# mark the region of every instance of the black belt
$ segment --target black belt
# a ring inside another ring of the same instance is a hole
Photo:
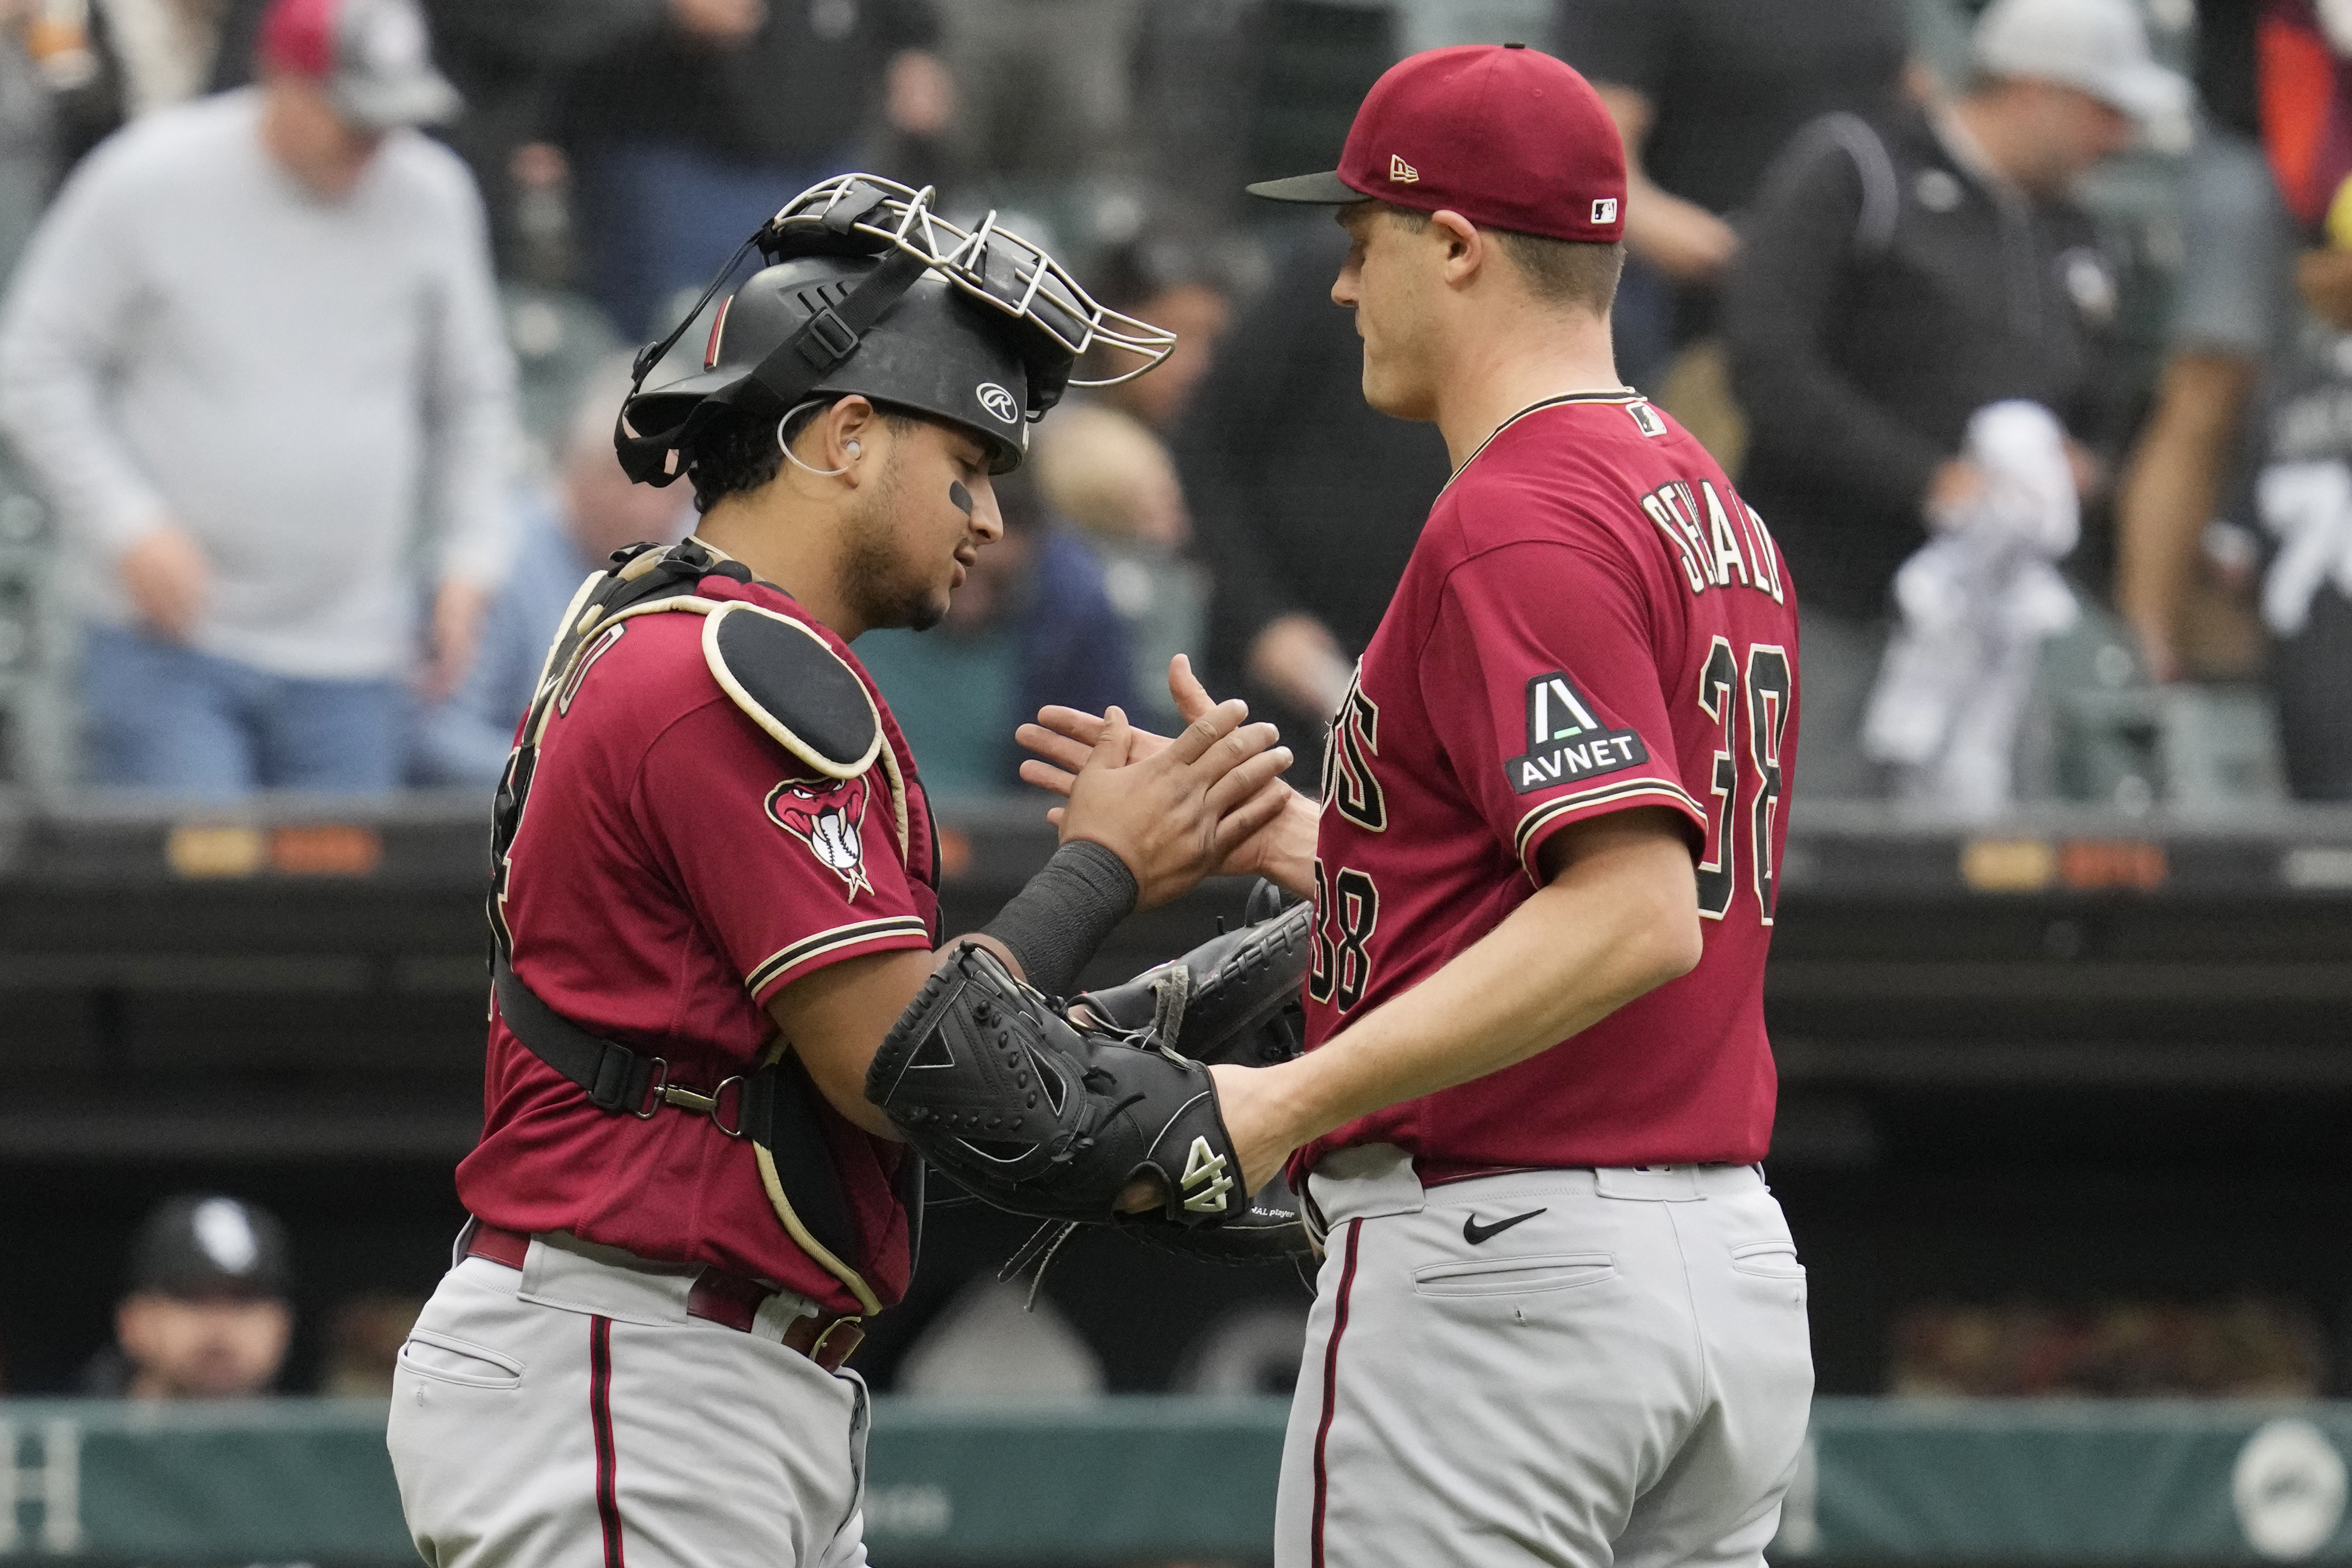
[[[607,1113],[625,1112],[648,1121],[665,1105],[708,1116],[730,1139],[743,1136],[749,1080],[741,1076],[730,1076],[708,1092],[669,1082],[667,1058],[646,1057],[614,1041],[590,1033],[556,1012],[520,980],[502,955],[492,962],[499,1013],[514,1037],[538,1058],[583,1089],[593,1105]],[[724,1115],[730,1089],[734,1091],[732,1126]]]

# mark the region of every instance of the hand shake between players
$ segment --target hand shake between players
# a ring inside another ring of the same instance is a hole
[[[1059,706],[1041,710],[1037,722],[1021,725],[1014,738],[1035,756],[1020,766],[1024,781],[1066,797],[1072,804],[1047,814],[1069,837],[1068,816],[1084,805],[1092,778],[1118,776],[1097,773],[1088,764],[1124,752],[1129,763],[1143,763],[1172,746],[1181,752],[1193,745],[1192,737],[1239,702],[1214,703],[1181,654],[1171,662],[1169,686],[1178,710],[1192,725],[1176,742],[1129,725],[1116,709],[1102,717]],[[1206,874],[1260,875],[1303,897],[1311,887],[1318,806],[1314,801],[1290,787],[1280,776],[1290,753],[1279,747],[1232,770],[1221,783],[1224,811],[1216,823]],[[1217,1063],[1209,1068],[1216,1083],[1220,1109],[1243,1165],[1244,1190],[1254,1192],[1280,1169],[1297,1140],[1281,1129],[1288,1120],[1266,1101],[1276,1085],[1264,1070]],[[1139,1190],[1121,1205],[1130,1210],[1149,1206],[1150,1195]],[[1279,754],[1284,763],[1266,767],[1264,759]]]

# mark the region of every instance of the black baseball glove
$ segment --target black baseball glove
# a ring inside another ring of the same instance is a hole
[[[1244,1202],[1235,1188],[1240,1168],[1217,1110],[1207,1062],[1263,1066],[1287,1059],[1300,1050],[1301,994],[1308,960],[1308,906],[1282,910],[1279,890],[1262,883],[1248,908],[1258,918],[1121,985],[1084,994],[1066,1009],[1017,982],[984,950],[968,949],[934,975],[887,1039],[867,1077],[867,1093],[935,1168],[990,1205],[1051,1221],[1007,1266],[1008,1276],[1035,1262],[1041,1270],[1076,1223],[1108,1224],[1148,1244],[1225,1262],[1297,1259],[1311,1250],[1297,1196],[1279,1174]],[[1131,1180],[1156,1176],[1166,1201],[1142,1215],[1118,1212],[1115,1202]]]
[[[1251,910],[1271,909],[1266,917],[1221,934],[1171,962],[1145,972],[1118,985],[1082,994],[1072,1004],[1085,1008],[1099,1025],[1166,1047],[1197,1061],[1259,1067],[1277,1064],[1299,1054],[1302,1047],[1303,985],[1310,960],[1311,905],[1301,903],[1279,910],[1277,889],[1264,882],[1252,896]]]
[[[1186,1228],[1228,1219],[1246,1207],[1236,1159],[1206,1066],[1117,1034],[1075,1027],[1054,1004],[1020,983],[987,948],[969,944],[939,968],[887,1037],[868,1071],[866,1091],[931,1166],[992,1205],[1046,1219],[1111,1224],[1122,1192],[1139,1178],[1156,1177],[1165,1196],[1160,1217]]]

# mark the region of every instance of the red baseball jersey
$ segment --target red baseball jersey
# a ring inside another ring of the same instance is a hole
[[[1437,501],[1327,741],[1307,1022],[1310,1049],[1433,973],[1497,925],[1536,890],[1541,846],[1567,825],[1619,809],[1663,805],[1686,819],[1694,847],[1705,942],[1696,969],[1514,1068],[1353,1121],[1301,1152],[1302,1170],[1332,1147],[1397,1143],[1434,1178],[1493,1169],[1758,1161],[1769,1145],[1777,1087],[1760,1004],[1798,720],[1795,599],[1773,541],[1699,443],[1641,397],[1613,394],[1569,395],[1532,405],[1504,425],[1465,463]]]
[[[816,633],[868,687],[891,752],[854,781],[814,776],[730,700],[705,663],[702,615],[680,610],[630,617],[590,647],[546,732],[509,861],[504,904],[517,974],[556,1011],[588,1030],[667,1061],[670,1082],[706,1091],[752,1070],[777,1032],[764,1004],[791,982],[854,955],[935,945],[933,830],[910,753],[876,686],[843,642],[776,590],[712,575],[696,590],[705,599],[740,599],[793,616]],[[796,1247],[767,1197],[751,1142],[728,1137],[709,1117],[667,1107],[647,1119],[597,1111],[579,1088],[537,1058],[495,1017],[489,1028],[484,1138],[457,1171],[460,1198],[485,1223],[525,1232],[564,1231],[654,1260],[707,1264],[802,1292],[836,1312],[860,1310],[853,1292]],[[908,1220],[891,1189],[902,1146],[869,1136],[823,1105],[819,1111],[861,1243],[855,1266],[886,1305],[903,1294],[910,1269]]]

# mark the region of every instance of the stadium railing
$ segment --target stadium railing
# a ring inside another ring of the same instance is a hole
[[[2352,1562],[2344,1456],[2352,1450],[2352,1404],[2045,1401],[1948,1402],[1825,1399],[1817,1404],[1805,1458],[1771,1555],[1776,1563],[2105,1565]],[[949,1404],[881,1398],[875,1408],[866,1510],[872,1557],[879,1564],[1050,1564],[1213,1559],[1249,1563],[1266,1560],[1286,1403],[1133,1395],[1061,1405]],[[176,1406],[82,1401],[0,1401],[0,1563],[413,1563],[383,1438],[384,1406],[365,1402],[291,1400]]]

